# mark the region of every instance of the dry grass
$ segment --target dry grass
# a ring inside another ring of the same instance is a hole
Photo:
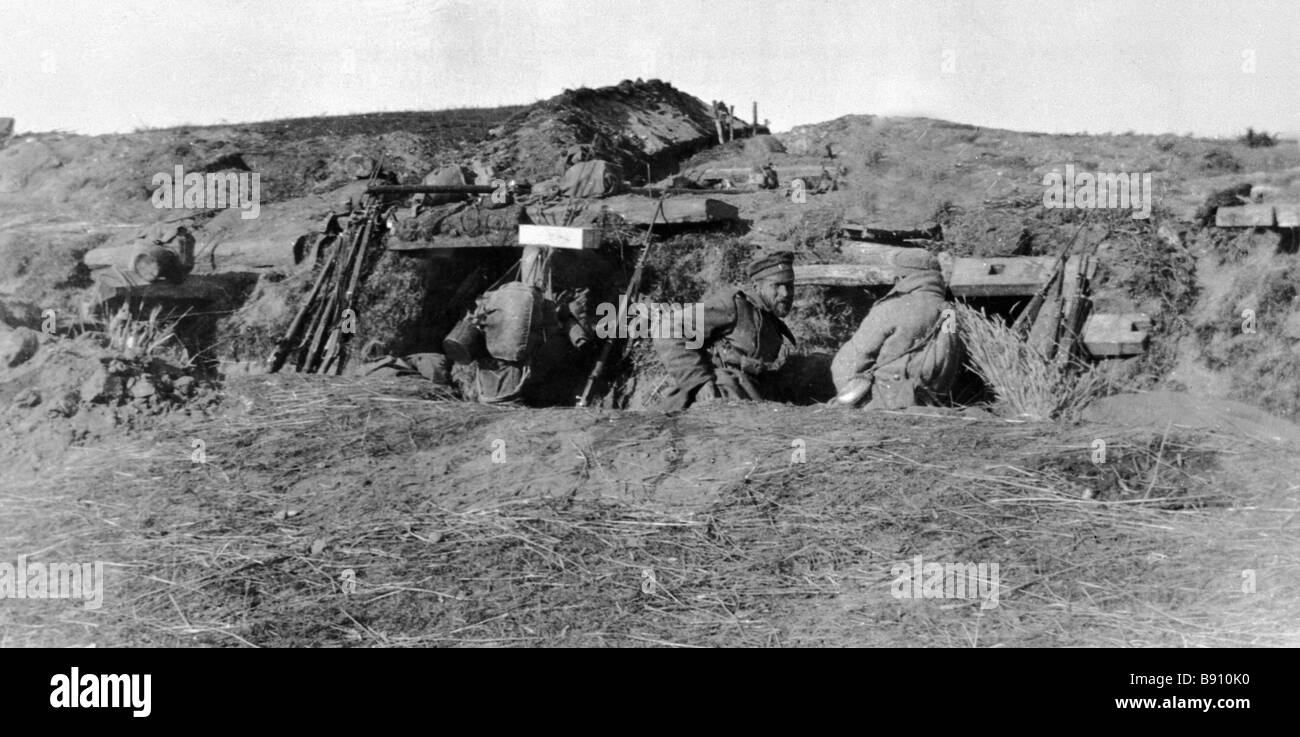
[[[164,318],[162,305],[154,306],[144,318],[138,318],[125,301],[109,318],[105,330],[109,343],[109,349],[130,360],[148,360],[158,355],[172,342],[183,352],[175,332],[176,325],[184,316]],[[194,360],[186,355],[184,362],[187,366]]]
[[[225,646],[616,645],[972,645],[1297,645],[1297,542],[1293,455],[1216,437],[1132,436],[1105,429],[884,413],[869,421],[828,408],[784,408],[776,425],[769,408],[717,406],[675,417],[568,410],[512,411],[447,402],[414,385],[277,377],[250,380],[231,395],[226,416],[83,455],[60,475],[4,491],[5,528],[24,532],[4,543],[6,558],[41,549],[60,559],[98,558],[112,563],[105,609],[92,613],[53,602],[3,614],[4,644],[192,644]],[[999,563],[1000,605],[981,611],[978,600],[900,600],[891,596],[892,566],[920,554],[928,561]],[[486,458],[492,437],[509,437],[510,461],[494,473]],[[1096,467],[1088,459],[1097,432],[1111,443],[1108,465]],[[189,437],[207,439],[208,464],[191,463]],[[1257,594],[1240,591],[1245,569],[1258,571]],[[792,463],[791,438],[804,441],[807,463]]]
[[[999,401],[1014,416],[1033,421],[1072,418],[1105,389],[1105,381],[1101,374],[1089,367],[1049,360],[1021,338],[998,316],[991,317],[964,304],[957,304],[958,322],[967,352],[970,366],[988,386],[992,387]]]

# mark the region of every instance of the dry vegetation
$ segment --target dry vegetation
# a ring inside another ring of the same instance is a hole
[[[827,408],[787,409],[775,429],[766,414],[726,405],[680,417],[552,410],[530,413],[526,425],[547,428],[546,436],[519,435],[518,413],[447,403],[409,385],[285,378],[241,381],[227,401],[248,408],[211,422],[161,428],[157,435],[85,451],[58,476],[6,489],[0,514],[10,521],[40,519],[16,543],[110,562],[105,608],[93,613],[61,601],[5,610],[4,643],[245,645],[949,645],[1295,645],[1296,560],[1275,554],[1297,536],[1267,512],[1287,483],[1278,453],[1226,438],[1108,434],[1110,459],[1102,466],[1089,461],[1094,429],[968,418],[882,415],[868,421]],[[980,600],[899,600],[892,596],[892,566],[919,556],[931,561],[976,561],[1000,564],[999,606],[981,611]],[[206,439],[207,464],[193,463],[190,438]],[[790,438],[806,442],[807,463],[791,463]],[[1258,592],[1242,593],[1242,570],[1258,570]],[[493,436],[505,436],[505,464],[492,465]]]
[[[1063,420],[1075,419],[1086,404],[1105,390],[1106,382],[1102,375],[1091,367],[1069,362],[1049,360],[1020,336],[998,316],[992,317],[960,303],[957,307],[959,330],[968,354],[971,367],[995,393],[998,401],[1011,416],[1030,421]]]

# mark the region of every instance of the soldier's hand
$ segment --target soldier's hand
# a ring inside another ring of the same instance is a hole
[[[858,377],[851,380],[842,392],[837,395],[835,402],[842,405],[851,406],[855,406],[862,402],[872,387],[872,382],[866,379]]]

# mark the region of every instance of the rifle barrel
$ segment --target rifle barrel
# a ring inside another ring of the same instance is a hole
[[[306,322],[312,306],[316,301],[337,259],[340,248],[337,244],[332,250],[304,303],[273,353],[270,362],[270,372],[275,373],[280,370],[292,349],[294,343]]]
[[[627,300],[623,303],[629,305],[634,300],[639,289],[647,256],[651,246],[651,236],[654,224],[663,210],[664,199],[661,197],[646,232],[644,246],[639,256],[626,292]],[[614,337],[609,337],[606,341],[597,360],[590,373],[586,384],[578,400],[577,407],[587,407],[596,384],[601,378],[614,346]],[[619,313],[620,326],[626,317],[621,306]]]
[[[369,195],[396,194],[490,194],[496,191],[496,187],[479,185],[376,185],[366,188],[365,193]]]

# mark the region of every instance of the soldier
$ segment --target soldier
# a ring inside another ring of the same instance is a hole
[[[790,313],[793,297],[793,252],[781,251],[757,258],[749,264],[747,272],[751,282],[750,291],[732,288],[715,293],[703,300],[702,326],[696,326],[695,334],[702,337],[702,345],[694,350],[687,345],[687,339],[658,336],[655,342],[657,353],[675,382],[675,386],[663,399],[657,408],[663,411],[681,410],[696,402],[720,398],[754,400],[773,398],[772,380],[784,340],[796,341],[781,319]]]
[[[835,178],[826,167],[823,167],[815,189],[815,194],[822,194],[837,190],[837,182]]]
[[[899,409],[919,404],[934,404],[950,391],[961,362],[961,345],[955,335],[955,315],[944,312],[950,305],[945,301],[946,287],[936,259],[924,251],[908,257],[913,268],[906,268],[889,293],[875,303],[852,338],[837,353],[832,363],[832,375],[838,394],[834,402],[849,406],[857,406],[870,399],[869,408]]]

